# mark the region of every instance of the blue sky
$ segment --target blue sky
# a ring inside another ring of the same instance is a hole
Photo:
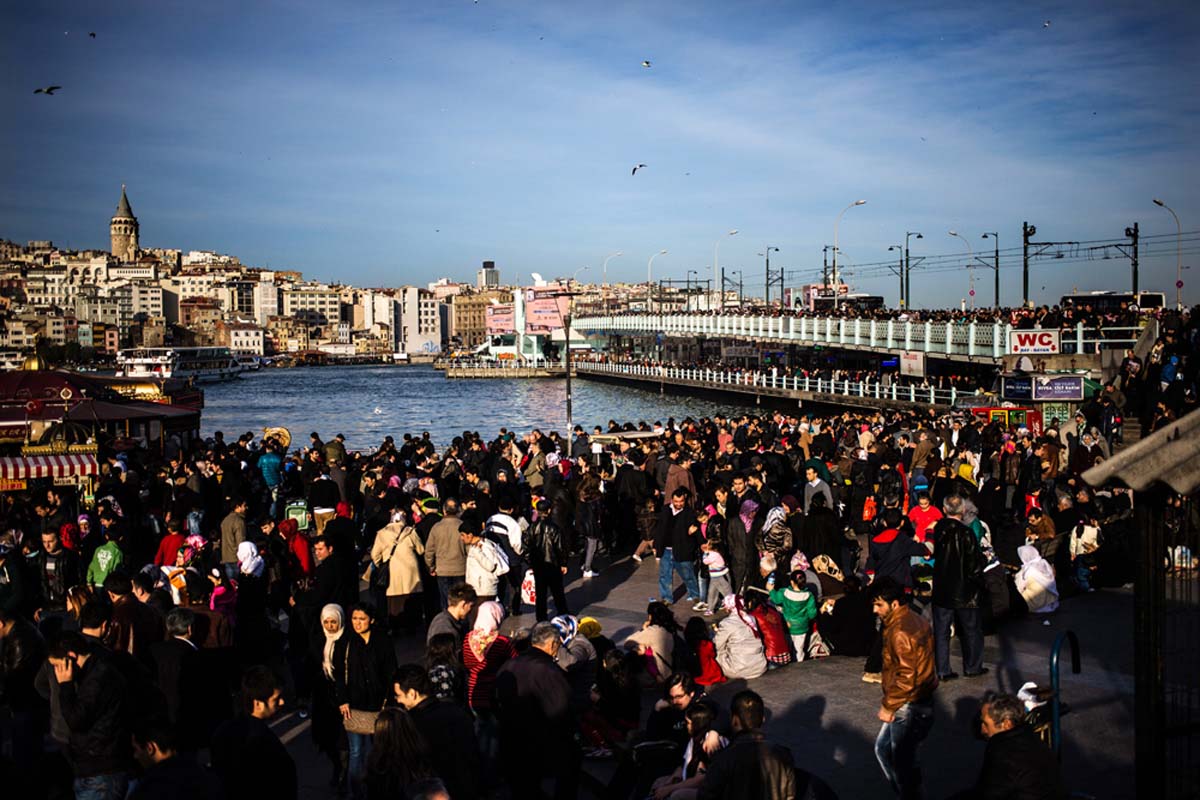
[[[61,2],[5,5],[0,13],[0,165],[7,190],[0,194],[0,236],[19,241],[44,237],[75,248],[107,246],[107,221],[126,182],[145,245],[218,250],[254,265],[300,269],[312,277],[364,285],[418,284],[443,275],[469,280],[483,259],[496,260],[505,280],[535,272],[597,280],[607,253],[610,279],[643,280],[652,253],[656,277],[685,278],[689,269],[707,274],[719,238],[721,266],[745,270],[747,290],[761,293],[764,246],[780,247],[771,264],[794,270],[788,283],[807,281],[831,241],[836,214],[856,198],[869,202],[843,216],[838,239],[846,266],[886,260],[907,231],[922,231],[913,255],[966,252],[946,231],[956,228],[980,251],[982,231],[999,231],[1001,248],[1019,247],[1022,219],[1038,225],[1038,240],[1113,240],[1136,220],[1145,236],[1174,233],[1174,221],[1150,200],[1160,196],[1181,216],[1184,230],[1200,230],[1198,151],[1200,6],[1193,3],[520,2],[456,0],[437,2]],[[1128,262],[1118,260],[1035,265],[1034,297],[1050,297],[1073,289],[1128,288]],[[914,300],[924,306],[956,303],[966,293],[966,272],[913,272]],[[1174,287],[1174,241],[1142,258],[1142,288]],[[895,299],[895,282],[863,269],[856,286]],[[1003,301],[1019,302],[1020,274],[1005,258]],[[65,87],[52,98],[31,92],[51,82]],[[990,298],[990,274],[979,272],[980,299]],[[1200,301],[1199,269],[1186,298]]]

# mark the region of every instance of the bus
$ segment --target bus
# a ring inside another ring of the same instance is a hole
[[[1140,292],[1136,294],[1129,292],[1105,291],[1095,291],[1093,292],[1078,293],[1061,296],[1060,307],[1091,305],[1093,309],[1101,313],[1119,311],[1123,306],[1128,307],[1132,306],[1144,311],[1152,311],[1165,307],[1166,300],[1164,292]]]

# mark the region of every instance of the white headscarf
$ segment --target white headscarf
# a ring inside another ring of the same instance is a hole
[[[335,643],[345,633],[344,612],[341,606],[337,604],[327,604],[322,609],[320,616],[321,628],[326,641],[323,650],[322,670],[328,678],[333,679],[333,667],[332,660]],[[336,634],[331,634],[324,628],[324,622],[329,619],[337,620],[338,630]]]
[[[237,558],[241,574],[256,577],[261,576],[264,566],[264,561],[258,552],[256,545],[249,541],[243,541],[237,547]]]
[[[1031,611],[1039,613],[1047,613],[1056,610],[1058,606],[1058,595],[1054,571],[1050,564],[1043,558],[1035,547],[1028,545],[1018,547],[1017,552],[1022,561],[1023,566],[1015,576],[1015,583],[1019,592],[1026,601]]]

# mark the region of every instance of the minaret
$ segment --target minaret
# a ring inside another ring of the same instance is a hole
[[[137,219],[133,213],[125,192],[125,187],[123,183],[121,197],[116,213],[110,221],[111,252],[120,262],[132,262],[136,260],[139,248],[139,227]]]

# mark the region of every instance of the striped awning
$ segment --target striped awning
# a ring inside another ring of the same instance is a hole
[[[56,455],[0,458],[0,479],[20,479],[54,477],[68,477],[98,474],[98,464],[95,456],[87,454]]]

